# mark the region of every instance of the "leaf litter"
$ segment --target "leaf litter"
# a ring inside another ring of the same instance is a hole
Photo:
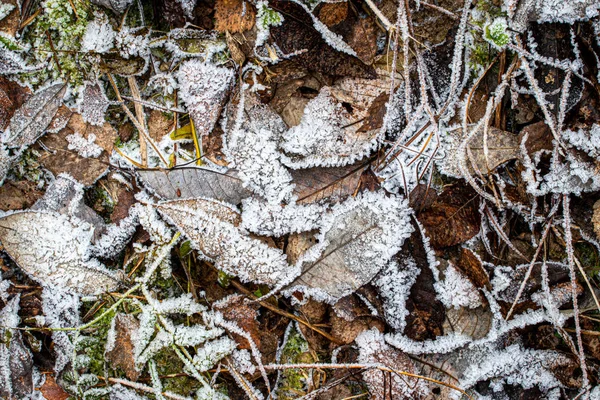
[[[442,399],[593,398],[598,395],[598,303],[600,118],[597,111],[599,7],[587,0],[568,5],[552,2],[383,2],[229,1],[157,0],[150,5],[124,0],[73,1],[41,0],[0,6],[0,180],[3,210],[0,214],[0,396],[11,398],[169,399],[306,398]]]

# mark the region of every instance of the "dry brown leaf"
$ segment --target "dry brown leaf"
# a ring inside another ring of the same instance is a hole
[[[159,143],[163,139],[165,135],[169,134],[173,127],[173,120],[165,116],[162,111],[156,110],[152,110],[149,115],[147,124],[150,136],[155,142]]]
[[[298,170],[292,170],[291,172],[295,186],[294,193],[298,198],[297,202],[300,204],[308,204],[326,199],[333,202],[338,202],[355,193],[359,187],[361,176],[366,167],[365,163],[360,162],[349,166],[328,168],[320,167]]]
[[[348,2],[342,1],[343,2],[328,3],[324,3],[319,10],[319,18],[323,23],[329,27],[336,25],[346,19],[348,12]]]
[[[491,291],[492,289],[488,274],[484,269],[480,260],[471,250],[462,247],[459,251],[459,257],[456,263],[456,267],[474,284],[476,288],[485,288]]]
[[[248,302],[244,296],[237,295],[228,299],[224,306],[216,306],[215,308],[222,313],[225,319],[236,323],[245,333],[249,334],[256,345],[260,348],[261,346],[261,334],[258,319],[258,304]],[[232,337],[238,344],[238,349],[251,349],[250,344],[247,339],[234,333],[233,332]]]
[[[220,32],[227,32],[234,33],[246,31],[252,29],[255,23],[256,12],[254,7],[251,3],[244,0],[217,0],[215,6],[215,29]]]
[[[77,153],[68,149],[68,142],[65,137],[74,132],[68,127],[55,134],[48,134],[44,137],[43,142],[45,148],[51,151],[45,151],[40,147],[39,151],[42,153],[39,159],[41,165],[52,172],[56,176],[62,173],[68,173],[79,182],[86,186],[92,185],[105,173],[108,168],[108,157],[104,151],[99,159],[93,158],[84,158]]]
[[[51,133],[56,133],[65,128],[67,125],[73,114],[73,112],[70,108],[63,104],[59,108],[56,114],[48,126],[47,131]]]
[[[139,321],[134,316],[120,313],[115,316],[114,326],[115,328],[115,336],[112,348],[106,352],[106,360],[112,369],[121,368],[127,377],[127,378],[136,382],[142,373],[135,368],[134,351],[134,346],[135,336],[139,327]]]
[[[58,385],[53,375],[47,373],[44,383],[39,389],[43,396],[47,400],[67,400],[71,395],[65,391]]]
[[[460,308],[451,308],[446,310],[446,319],[443,326],[444,334],[454,333],[468,336],[475,340],[485,337],[489,332],[492,327],[493,315],[489,308],[490,307],[480,307],[472,309],[462,307]]]
[[[9,14],[0,20],[0,32],[8,35],[14,38],[20,26],[21,14],[20,10],[21,6],[21,2],[14,0],[3,0],[2,4],[7,5],[9,4],[15,6]]]
[[[11,180],[5,182],[3,186],[0,189],[0,210],[15,210],[30,208],[43,194],[37,187],[35,183],[26,180],[20,181],[9,181]]]
[[[17,83],[10,80],[2,76],[0,79],[0,129],[3,130],[8,126],[10,120],[17,109],[22,106],[31,95],[30,89],[21,86]]]
[[[481,219],[478,210],[478,196],[471,188],[464,185],[455,185],[444,190],[430,208],[417,215],[418,220],[422,223],[430,240],[431,245],[435,248],[440,248],[452,246],[467,241],[478,233],[480,229]]]
[[[73,132],[78,134],[87,139],[93,134],[96,138],[95,143],[104,149],[106,153],[111,154],[114,147],[114,143],[118,136],[117,131],[107,122],[105,122],[100,126],[93,125],[85,122],[81,114],[75,112],[71,117],[67,125]]]
[[[379,30],[373,17],[368,16],[364,18],[358,18],[357,22],[352,27],[350,34],[347,39],[347,43],[356,53],[359,59],[368,65],[373,64],[377,51],[377,42]],[[347,4],[345,1],[340,4]]]

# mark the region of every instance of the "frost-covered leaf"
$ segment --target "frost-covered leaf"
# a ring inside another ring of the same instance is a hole
[[[378,96],[389,89],[386,79],[377,80],[355,79],[345,78],[332,87],[323,87],[318,96],[307,104],[300,124],[292,128],[284,134],[281,147],[291,159],[285,164],[295,169],[319,166],[341,166],[349,164],[370,154],[376,147],[383,131],[378,128],[372,129],[363,127],[362,123],[367,117],[371,105]]]
[[[0,397],[10,399],[15,398],[25,398],[33,392],[32,372],[33,362],[33,357],[31,353],[24,343],[21,331],[13,329],[19,325],[20,319],[18,315],[20,295],[17,295],[7,302],[3,309],[0,312]]]
[[[415,367],[408,355],[388,345],[385,341],[382,333],[374,329],[362,333],[355,339],[359,349],[359,362],[367,364],[378,364],[394,370],[415,374]],[[387,377],[379,370],[375,369],[369,369],[363,373],[363,377],[369,388],[369,391],[374,398],[385,400],[400,399],[419,398],[429,392],[428,388],[424,381],[414,378],[393,374]]]
[[[245,235],[237,226],[240,220],[238,212],[226,204],[212,200],[199,198],[191,200],[178,200],[163,202],[156,205],[157,209],[169,219],[191,239],[195,247],[208,258],[214,261],[216,267],[230,275],[237,276],[243,281],[248,281],[273,285],[282,279],[292,269],[285,260],[285,256],[279,249],[270,247],[263,242]]]
[[[11,120],[9,132],[4,141],[8,147],[16,147],[27,146],[35,142],[44,132],[52,120],[62,102],[67,86],[63,84],[55,84],[39,91],[30,98],[20,109],[16,111]]]
[[[319,243],[308,250],[299,260],[302,270],[302,275],[292,283],[292,287],[307,287],[309,293],[314,292],[323,296],[329,301],[338,299],[353,292],[373,279],[377,274],[401,248],[405,239],[410,235],[413,229],[410,223],[410,211],[406,200],[398,197],[387,197],[382,193],[367,193],[350,199],[336,206],[330,214],[323,217],[323,226],[317,239]]]
[[[124,371],[128,379],[136,381],[142,373],[135,368],[134,349],[134,344],[139,326],[139,322],[134,316],[125,314],[117,314],[112,321],[111,328],[107,341],[105,351],[106,360],[113,369],[120,368]]]
[[[476,308],[450,308],[446,310],[446,319],[443,326],[444,332],[447,335],[453,333],[468,336],[475,340],[486,337],[492,328],[493,318],[492,312],[485,306],[481,306]]]
[[[147,189],[153,192],[163,199],[167,200],[186,199],[201,197],[213,199],[236,205],[251,195],[250,191],[242,186],[242,182],[234,171],[222,172],[208,168],[183,167],[170,170],[138,170],[137,173]]]
[[[4,146],[0,143],[0,185],[2,185],[6,176],[7,175],[12,163],[11,161],[11,157],[9,156],[8,152]]]
[[[277,147],[278,142],[280,137],[286,129],[285,123],[269,106],[261,104],[257,97],[250,92],[241,92],[239,108],[244,108],[237,111],[237,115],[226,135],[225,145],[223,150],[227,158],[238,171],[241,179],[248,187],[272,203],[278,203],[289,200],[292,194],[293,187],[291,184],[292,178],[289,172],[282,164],[282,156]]]
[[[348,166],[328,168],[319,167],[290,171],[295,185],[294,193],[297,197],[297,202],[301,204],[317,202],[325,199],[331,202],[340,201],[355,193],[360,183],[361,176],[366,167],[365,163],[359,163]]]
[[[461,135],[462,130],[456,130],[446,135],[443,140],[449,144],[445,146],[446,152],[446,156],[438,162],[441,172],[447,175],[458,178],[462,177],[459,167],[459,158],[465,158],[470,170],[474,173],[474,167],[479,172],[486,175],[493,171],[499,166],[508,161],[519,158],[520,152],[520,143],[517,135],[493,127],[488,130],[486,139],[484,143],[484,131],[481,129],[469,143],[468,150],[471,154],[459,154]]]
[[[109,105],[109,102],[98,82],[91,83],[87,83],[84,88],[80,104],[79,109],[84,121],[93,125],[99,126],[104,124],[105,120],[104,116]]]
[[[224,105],[234,80],[234,70],[222,67],[218,67],[212,64],[202,62],[198,60],[190,60],[182,64],[176,75],[178,80],[181,98],[184,102],[194,122],[197,134],[200,135],[207,135],[212,131]]]
[[[10,214],[0,218],[0,239],[5,250],[18,265],[34,279],[44,286],[55,286],[83,294],[98,294],[115,288],[119,281],[114,273],[108,270],[95,259],[89,259],[87,253],[94,230],[88,224],[76,225],[63,215],[51,213],[27,211]]]

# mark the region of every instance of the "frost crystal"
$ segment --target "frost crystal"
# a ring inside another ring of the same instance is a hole
[[[44,313],[46,325],[51,328],[58,328],[75,327],[80,325],[80,318],[79,314],[80,300],[78,295],[68,293],[55,287],[45,287],[42,292],[42,305]],[[64,368],[72,359],[74,352],[73,333],[65,331],[53,331],[52,336],[55,350],[57,355],[54,370],[57,373],[61,372]]]
[[[124,27],[115,35],[115,45],[123,58],[127,59],[135,57],[140,57],[145,58],[149,53],[149,41],[148,34],[140,33],[141,29],[135,28]]]
[[[224,146],[224,152],[228,158],[237,169],[240,177],[249,188],[266,198],[271,203],[278,204],[291,198],[293,188],[291,184],[292,178],[290,173],[281,163],[282,156],[277,148],[278,140],[281,135],[286,130],[286,126],[282,119],[270,107],[260,104],[250,93],[243,93],[240,108],[240,115],[234,127],[227,134]]]
[[[433,284],[438,294],[438,299],[448,308],[454,307],[455,308],[465,307],[472,308],[476,308],[481,305],[481,299],[475,286],[461,273],[450,263],[444,272],[445,278]]]
[[[588,132],[587,132],[582,129],[575,131],[569,130],[563,131],[563,138],[572,146],[587,153],[591,157],[600,159],[600,125],[594,124]]]
[[[89,134],[88,138],[83,138],[79,133],[75,133],[65,137],[68,143],[68,149],[76,151],[79,155],[85,158],[96,158],[100,156],[103,150],[102,148],[95,143],[96,135],[94,134]]]
[[[88,23],[85,33],[82,40],[81,49],[83,51],[101,53],[105,53],[113,48],[116,34],[109,22],[105,13],[96,13],[96,18]]]
[[[242,227],[256,234],[280,236],[291,233],[298,233],[318,229],[322,221],[322,216],[328,207],[324,205],[316,204],[301,205],[295,204],[289,204],[285,206],[269,203],[253,198],[249,198],[243,201],[242,223]]]
[[[379,288],[379,292],[382,297],[385,316],[386,320],[391,327],[398,331],[402,332],[407,324],[405,319],[409,312],[406,307],[406,301],[409,297],[411,288],[419,275],[420,271],[412,257],[402,259],[400,262],[392,261],[378,274],[373,283]]]
[[[220,67],[208,63],[204,63],[199,60],[195,59],[183,63],[176,74],[179,88],[179,94],[186,105],[188,110],[194,121],[198,135],[208,135],[212,130],[221,112],[224,103],[234,81],[234,70]]]
[[[92,125],[101,126],[105,121],[105,113],[110,103],[107,98],[99,82],[87,82],[82,92],[79,107],[79,111],[84,121]]]
[[[205,372],[211,368],[220,360],[231,353],[237,346],[237,343],[227,337],[223,337],[207,343],[195,354],[193,361],[194,365],[197,366],[200,372]]]

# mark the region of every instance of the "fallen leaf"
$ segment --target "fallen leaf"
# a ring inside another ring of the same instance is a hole
[[[323,23],[329,27],[336,25],[341,22],[347,17],[348,13],[348,2],[342,1],[343,2],[327,3],[322,3],[322,5],[318,12],[319,18]]]
[[[332,202],[338,202],[355,193],[359,186],[361,176],[366,167],[365,163],[360,162],[349,166],[328,168],[318,167],[291,171],[293,182],[295,185],[294,194],[298,197],[297,201],[300,205],[320,201],[325,199]]]
[[[493,319],[493,315],[489,307],[480,306],[474,309],[464,308],[465,307],[457,308],[452,307],[446,310],[446,319],[443,326],[445,336],[446,334],[454,333],[468,336],[475,340],[480,339],[486,336],[492,328]]]
[[[29,275],[40,284],[56,286],[87,295],[98,294],[115,288],[119,282],[115,274],[105,268],[96,260],[88,258],[87,253],[93,233],[89,223],[79,226],[70,221],[66,216],[54,213],[26,211],[11,214],[0,218],[0,240],[9,256]]]
[[[49,125],[47,129],[48,133],[56,133],[65,128],[67,125],[73,114],[73,112],[70,108],[63,104],[59,108],[56,114]]]
[[[361,363],[382,365],[390,369],[415,374],[415,367],[408,355],[397,349],[388,345],[385,341],[383,334],[375,330],[370,330],[362,333],[356,340],[360,353],[358,361]],[[362,375],[374,399],[389,400],[404,398],[420,398],[420,394],[427,390],[425,384],[421,379],[395,374],[387,374],[377,369],[367,369]]]
[[[194,246],[206,257],[214,262],[216,267],[230,275],[239,277],[242,281],[268,284],[272,285],[277,283],[291,268],[285,260],[285,255],[278,249],[270,247],[262,241],[252,238],[242,233],[237,226],[240,222],[241,217],[235,209],[215,200],[203,199],[192,199],[188,200],[175,200],[158,203],[155,207],[186,235],[192,241]]]
[[[58,132],[45,135],[42,141],[43,145],[35,148],[41,153],[39,160],[40,164],[56,176],[62,173],[66,173],[85,186],[89,186],[95,183],[99,178],[105,174],[108,168],[108,151],[112,151],[113,143],[116,137],[116,132],[107,122],[101,127],[93,126],[84,122],[80,114],[73,114],[67,126]],[[106,150],[102,152],[98,158],[87,158],[82,156],[74,150],[68,150],[69,143],[66,137],[76,133],[89,140],[91,134],[96,135],[95,143]]]
[[[0,20],[0,32],[4,33],[9,36],[14,37],[19,29],[21,17],[20,7],[20,3],[16,0],[4,0],[2,4],[7,5],[13,5],[14,7],[7,16]]]
[[[127,378],[133,381],[137,381],[141,374],[135,367],[134,351],[135,345],[135,340],[139,327],[140,323],[134,316],[120,313],[114,317],[114,322],[115,335],[113,341],[107,344],[107,348],[105,353],[107,364],[113,369],[121,368],[125,374]]]
[[[483,267],[479,258],[470,250],[462,247],[459,251],[459,256],[455,266],[474,284],[476,288],[484,288],[491,291],[492,287],[487,273]]]
[[[300,259],[302,274],[292,283],[290,287],[306,287],[327,295],[329,301],[336,300],[353,292],[373,279],[382,268],[400,248],[412,231],[409,221],[410,212],[405,201],[399,198],[387,198],[381,193],[369,193],[359,197],[350,199],[334,208],[329,218],[324,218],[324,225],[318,238],[319,243],[307,251]]]
[[[39,389],[43,396],[47,400],[67,400],[70,396],[70,394],[66,392],[57,384],[55,379],[53,375],[47,373],[44,383]]]
[[[31,96],[31,92],[28,88],[20,86],[17,82],[14,82],[2,76],[0,79],[0,129],[3,130],[7,127],[15,111],[24,104],[27,99]]]
[[[431,245],[435,248],[442,248],[451,246],[465,242],[477,234],[480,229],[481,219],[478,210],[478,196],[471,188],[462,184],[452,186],[444,190],[430,208],[423,211],[417,215],[418,220],[422,223],[425,229],[427,237],[429,237]]]
[[[36,93],[19,108],[14,114],[10,123],[10,130],[5,142],[7,146],[12,148],[31,145],[43,134],[57,112],[67,88],[66,84],[55,84]]]
[[[251,196],[251,192],[242,186],[242,182],[234,171],[223,173],[212,169],[195,167],[185,167],[168,170],[139,170],[136,172],[146,187],[165,200],[186,199],[201,197],[213,199],[236,205],[241,203],[243,199]]]
[[[257,318],[259,314],[257,304],[248,302],[244,296],[239,295],[235,295],[228,298],[226,304],[215,306],[216,309],[222,313],[225,319],[233,322],[245,332],[250,335],[257,347],[261,348],[261,332]],[[232,337],[238,344],[238,349],[252,349],[247,339],[232,332]]]
[[[367,130],[367,127],[373,127],[373,124],[363,127],[363,123],[368,116],[371,106],[381,93],[385,93],[389,88],[386,77],[377,80],[357,79],[344,78],[331,87],[323,87],[318,96],[307,104],[300,124],[293,127],[283,134],[283,140],[280,146],[289,158],[285,163],[290,167],[295,169],[319,166],[339,166],[346,165],[366,156],[376,148],[382,133],[382,129],[376,128]]]
[[[33,205],[43,194],[37,187],[35,183],[26,180],[18,181],[14,181],[8,180],[0,189],[0,209],[5,211],[12,210],[26,209]]]
[[[151,110],[147,123],[150,136],[155,142],[159,143],[165,136],[169,134],[173,126],[173,119],[165,116],[164,113],[158,110]]]
[[[185,104],[192,118],[198,135],[208,135],[213,129],[219,117],[234,82],[235,75],[233,70],[204,63],[198,60],[185,61],[178,70],[177,77],[179,84],[179,95]]]
[[[19,325],[20,319],[18,315],[20,295],[17,295],[7,302],[3,309],[0,312],[0,383],[0,397],[7,399],[22,399],[28,397],[32,391],[33,385],[33,357],[29,349],[25,346],[21,331],[14,329]]]
[[[313,20],[301,6],[291,1],[278,0],[270,3],[275,10],[282,13],[286,16],[281,26],[272,27],[270,31],[273,39],[284,54],[300,53],[294,57],[295,61],[311,71],[334,76],[375,78],[375,71],[373,67],[366,65],[356,57],[336,50],[327,44],[321,35],[313,26]]]
[[[107,109],[110,104],[99,82],[94,82],[90,83],[86,83],[82,92],[82,98],[79,109],[84,121],[93,125],[99,126],[105,124],[105,114]]]
[[[506,131],[491,127],[488,130],[486,143],[484,143],[484,132],[482,128],[470,141],[468,147],[467,154],[459,154],[462,130],[458,130],[454,131],[455,136],[446,156],[441,171],[445,174],[456,177],[463,177],[459,167],[459,158],[465,157],[467,165],[472,173],[479,173],[486,175],[492,172],[499,166],[511,160],[519,158],[520,154],[520,147],[519,136]]]
[[[255,23],[256,12],[254,7],[251,3],[244,0],[217,0],[215,4],[215,29],[220,32],[227,32],[234,33],[246,31],[252,29]]]
[[[379,31],[374,19],[371,15],[363,18],[359,17],[352,27],[350,33],[346,39],[348,44],[356,53],[358,58],[367,65],[373,64],[377,51],[377,43]],[[347,4],[345,2],[340,4]]]
[[[113,74],[125,76],[133,76],[138,74],[146,68],[146,59],[139,57],[131,57],[126,59],[117,54],[106,53],[102,57],[99,65],[100,71],[109,74]]]

